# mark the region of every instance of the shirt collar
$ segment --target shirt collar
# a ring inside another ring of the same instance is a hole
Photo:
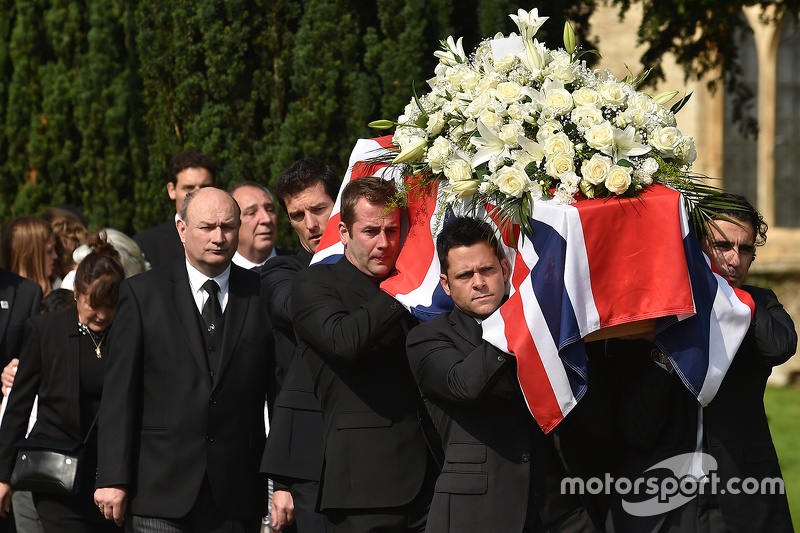
[[[201,286],[209,279],[214,279],[220,287],[220,297],[227,294],[229,285],[231,266],[229,265],[224,272],[214,278],[210,278],[197,269],[186,259],[187,272],[192,293],[195,294],[200,291],[204,291]]]
[[[232,262],[238,266],[250,270],[250,269],[264,265],[267,261],[277,255],[275,247],[270,254],[266,259],[260,263],[254,263],[247,259],[243,256],[237,251],[234,255]]]

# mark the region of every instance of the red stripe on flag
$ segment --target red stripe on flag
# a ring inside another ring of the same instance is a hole
[[[340,221],[340,214],[336,213],[331,216],[320,240],[318,247],[318,251],[321,251],[340,242],[338,231],[338,225]]]
[[[421,286],[432,263],[436,254],[435,243],[431,237],[432,233],[430,223],[436,208],[436,189],[432,187],[425,190],[421,190],[408,196],[407,211],[409,226],[408,234],[404,242],[395,266],[397,273],[381,283],[381,289],[393,296],[400,294],[407,294]],[[406,183],[412,178],[406,178]]]
[[[592,290],[602,328],[645,319],[694,312],[688,268],[684,254],[670,255],[670,251],[683,250],[682,228],[678,216],[681,199],[679,193],[665,187],[654,185],[641,193],[641,199],[616,199],[607,201],[619,203],[619,209],[608,209],[603,199],[579,201],[574,205],[578,210],[584,233]]]
[[[747,292],[741,289],[734,287],[732,287],[736,296],[741,302],[749,307],[751,312],[751,323],[753,319],[755,311],[755,304],[753,300],[751,295]],[[727,280],[723,280],[724,283]]]
[[[524,313],[520,295],[518,291],[499,309],[506,325],[505,334],[509,349],[515,356],[517,360],[517,374],[529,408],[540,427],[547,433],[563,419],[562,411],[550,383],[549,377],[542,363],[540,355],[536,347],[530,331],[524,324]]]

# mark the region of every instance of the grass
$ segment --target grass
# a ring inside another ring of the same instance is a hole
[[[785,483],[786,491],[795,529],[800,530],[800,444],[800,389],[794,388],[778,388],[768,387],[765,394],[764,401],[771,431]]]

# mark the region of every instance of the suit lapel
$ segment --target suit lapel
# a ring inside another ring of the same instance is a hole
[[[220,377],[228,365],[231,359],[242,330],[247,314],[250,298],[243,277],[245,270],[232,264],[230,274],[228,299],[224,315],[224,323],[222,345],[220,359],[220,365],[214,383],[218,383]]]
[[[473,346],[477,347],[483,341],[482,336],[482,329],[475,319],[463,313],[456,308],[450,314],[449,319],[453,330]]]
[[[337,278],[342,282],[344,286],[355,292],[365,301],[369,300],[381,289],[364,274],[348,261],[346,257],[343,257],[333,266],[332,271]]]
[[[197,315],[198,313],[196,305],[191,293],[184,259],[174,261],[170,280],[172,284],[172,304],[176,322],[193,356],[201,370],[209,377],[210,371],[204,345],[203,335]]]

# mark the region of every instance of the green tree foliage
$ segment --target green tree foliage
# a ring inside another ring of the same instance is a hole
[[[669,1],[637,0],[614,0],[614,4],[619,5],[621,18],[634,3],[642,4],[643,16],[638,32],[640,42],[646,44],[647,48],[641,58],[642,65],[654,68],[649,78],[650,83],[664,79],[663,62],[664,55],[671,54],[683,68],[687,79],[691,77],[699,78],[708,73],[721,73],[722,77],[714,76],[708,83],[709,89],[713,91],[719,82],[724,80],[727,93],[733,96],[734,109],[740,112],[749,108],[753,93],[743,82],[736,36],[742,32],[753,32],[742,15],[742,7],[755,5],[774,7],[776,16],[787,10],[796,15],[800,9],[800,0],[673,0]],[[757,130],[757,122],[751,114],[741,113],[735,117],[744,133],[754,134]]]
[[[326,161],[343,175],[355,139],[379,134],[366,125],[377,118],[399,116],[412,95],[412,84],[422,94],[437,62],[433,53],[448,35],[463,36],[465,48],[471,50],[484,37],[516,30],[507,14],[532,7],[507,0],[378,0],[369,3],[356,0],[0,0],[0,220],[40,211],[50,204],[70,203],[83,209],[94,227],[109,225],[132,233],[171,217],[173,208],[165,193],[169,158],[178,151],[198,148],[218,161],[218,186],[227,187],[242,179],[253,179],[273,188],[281,171],[301,156],[314,156]],[[538,35],[554,46],[560,45],[564,19],[572,21],[581,42],[585,43],[594,1],[555,0],[542,7],[542,15],[552,17]],[[280,245],[291,248],[295,242],[284,218]]]

